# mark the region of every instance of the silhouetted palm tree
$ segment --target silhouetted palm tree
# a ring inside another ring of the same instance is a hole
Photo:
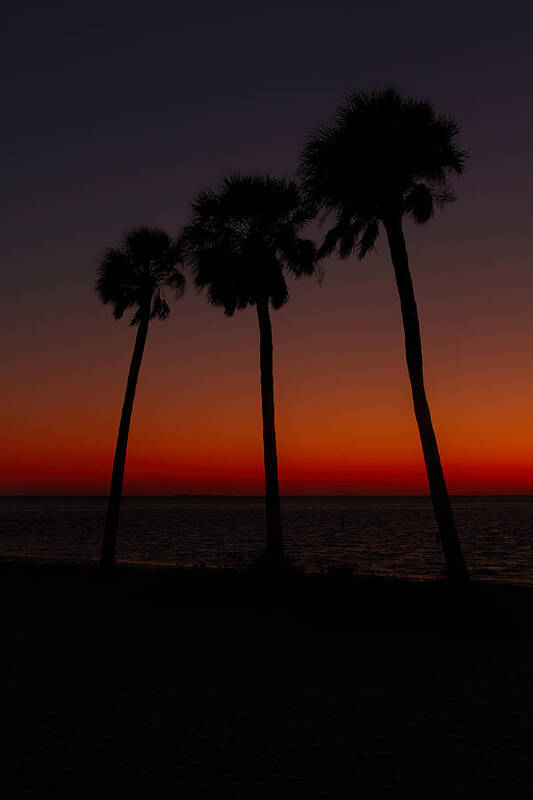
[[[461,174],[466,156],[453,142],[459,128],[451,118],[437,115],[430,104],[402,97],[394,88],[380,91],[352,93],[345,105],[338,110],[334,123],[315,132],[305,146],[300,169],[307,198],[314,203],[316,209],[334,214],[336,224],[330,229],[320,250],[320,255],[330,254],[337,250],[341,258],[348,258],[354,251],[361,260],[374,247],[381,223],[386,232],[400,300],[405,336],[406,357],[416,415],[434,509],[450,578],[459,581],[468,579],[468,575],[456,529],[424,386],[422,351],[417,307],[410,272],[402,222],[405,215],[420,224],[428,222],[436,207],[454,198],[446,183],[449,173]]]
[[[129,372],[119,427],[113,467],[109,500],[105,524],[100,563],[102,568],[108,569],[114,566],[117,532],[128,437],[136,387],[150,320],[156,318],[163,320],[168,316],[170,310],[164,294],[165,287],[173,287],[177,298],[184,293],[185,279],[176,267],[180,260],[178,248],[165,232],[155,228],[139,227],[127,233],[119,246],[106,251],[100,264],[96,290],[103,303],[112,305],[115,319],[120,319],[128,308],[134,308],[135,312],[130,324],[138,326]]]
[[[223,308],[227,316],[250,305],[256,305],[260,338],[260,364],[264,454],[267,544],[265,554],[268,565],[279,565],[283,558],[283,545],[279,490],[274,409],[273,350],[269,303],[276,310],[286,303],[289,297],[284,272],[288,272],[297,277],[313,274],[316,264],[316,250],[313,242],[297,235],[309,217],[302,205],[298,187],[293,181],[258,175],[225,177],[216,191],[200,193],[193,205],[193,214],[180,239],[185,261],[192,265],[197,287],[207,287],[209,302]]]

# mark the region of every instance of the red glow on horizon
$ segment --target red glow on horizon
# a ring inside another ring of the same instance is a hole
[[[344,464],[333,461],[312,464],[288,462],[280,465],[280,490],[286,495],[429,495],[423,462],[421,458],[404,464],[356,463]],[[158,495],[201,494],[260,495],[264,492],[263,466],[260,458],[237,464],[217,463],[172,464],[133,456],[128,459],[124,494]],[[72,459],[70,463],[40,464],[22,461],[0,474],[4,495],[46,494],[73,495],[106,495],[109,487],[110,458],[99,457],[90,462]],[[526,461],[498,465],[449,461],[446,466],[446,476],[450,494],[533,494],[533,482],[529,465]]]

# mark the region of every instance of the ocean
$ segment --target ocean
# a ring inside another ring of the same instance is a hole
[[[429,497],[416,496],[326,497],[282,497],[282,509],[286,554],[293,563],[309,571],[324,571],[332,567],[354,569],[358,574],[418,578],[437,578],[444,575],[444,560],[436,535],[436,527]],[[180,565],[243,567],[252,562],[264,546],[264,505],[261,497],[179,496],[128,496],[123,498],[117,554],[120,563],[161,566]],[[106,508],[106,497],[0,497],[0,558],[48,562],[91,563],[97,562]],[[452,501],[464,553],[474,579],[533,584],[533,496],[455,496]]]

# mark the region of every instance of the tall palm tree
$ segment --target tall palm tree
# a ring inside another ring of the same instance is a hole
[[[312,135],[304,148],[300,170],[306,195],[316,208],[334,217],[334,224],[329,231],[319,252],[324,256],[337,251],[341,258],[348,258],[354,251],[361,260],[373,248],[382,225],[386,233],[400,299],[405,339],[406,358],[416,416],[436,519],[450,579],[460,582],[469,578],[457,533],[425,390],[420,328],[403,229],[403,221],[406,216],[421,225],[432,217],[435,208],[455,198],[446,181],[450,173],[461,174],[466,155],[453,142],[459,128],[451,118],[436,114],[430,103],[402,97],[396,90],[389,88],[380,91],[353,93],[338,111],[333,124],[320,128]]]
[[[216,191],[202,191],[193,204],[193,215],[179,238],[184,258],[193,268],[196,285],[201,288],[207,287],[209,302],[223,309],[226,316],[232,316],[236,310],[255,305],[258,319],[260,344],[260,365],[265,481],[265,499],[267,540],[265,553],[267,564],[277,566],[283,561],[283,542],[279,490],[274,405],[273,356],[272,333],[269,306],[277,310],[286,303],[289,296],[284,272],[299,277],[312,274],[316,266],[316,250],[313,242],[297,235],[310,216],[302,204],[298,187],[294,182],[265,175],[224,177]]]
[[[112,474],[110,493],[103,538],[100,563],[103,570],[114,567],[117,533],[128,438],[135,393],[150,320],[156,318],[165,320],[170,310],[164,294],[165,287],[172,287],[178,298],[184,293],[185,279],[176,267],[180,262],[179,249],[164,231],[156,228],[140,227],[127,233],[118,247],[109,249],[105,252],[100,264],[95,288],[102,302],[112,304],[114,319],[120,319],[129,307],[135,310],[130,324],[138,328],[129,371],[117,439]]]

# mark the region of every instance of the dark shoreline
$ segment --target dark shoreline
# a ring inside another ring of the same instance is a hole
[[[156,623],[161,614],[174,618],[179,624],[190,612],[214,619],[222,615],[234,620],[268,618],[277,626],[296,625],[312,635],[321,635],[326,628],[360,636],[407,636],[416,640],[468,641],[474,644],[479,641],[533,640],[533,587],[526,584],[474,581],[463,587],[450,586],[444,579],[413,579],[359,575],[351,570],[330,568],[325,572],[310,573],[290,567],[280,574],[272,574],[256,568],[243,569],[119,564],[111,575],[102,574],[97,564],[84,565],[62,562],[52,563],[0,558],[0,593],[8,616],[48,617],[47,624],[53,625],[57,617],[77,615],[82,622],[103,614],[119,623],[123,615],[135,612]]]
[[[527,797],[530,787],[532,730],[533,588],[506,584],[475,584],[456,592],[443,582],[364,579],[339,570],[323,576],[289,573],[277,580],[249,571],[125,567],[106,578],[95,568],[0,563],[0,585],[3,613],[2,701],[8,734],[0,791],[4,798],[177,798],[400,798]]]

